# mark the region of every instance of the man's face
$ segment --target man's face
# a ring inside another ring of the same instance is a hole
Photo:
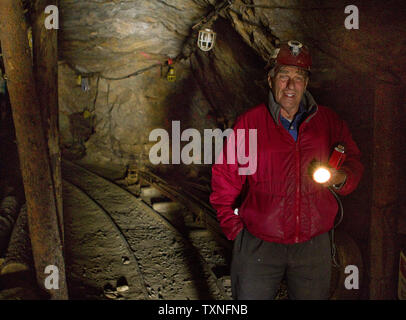
[[[293,110],[299,107],[300,102],[305,91],[307,86],[308,80],[307,76],[306,71],[294,66],[281,66],[275,77],[272,78],[268,75],[268,81],[271,88],[273,92],[276,102],[280,104],[284,109],[289,110]]]

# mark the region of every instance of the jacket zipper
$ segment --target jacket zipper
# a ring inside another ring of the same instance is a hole
[[[298,137],[296,143],[295,158],[296,156],[296,196],[295,198],[296,202],[295,206],[296,210],[296,226],[295,239],[295,243],[299,243],[300,222],[300,157],[299,142],[298,144],[299,138],[299,131],[298,133]]]
[[[296,145],[296,153],[295,151],[296,159],[296,185],[297,183],[296,192],[296,206],[295,204],[296,210],[296,225],[295,242],[297,243],[299,242],[300,226],[300,201],[301,195],[300,197],[301,190],[300,185],[301,187],[301,181],[300,158],[300,153],[299,142],[301,129],[308,123],[313,116],[317,113],[318,109],[317,104],[316,106],[316,110],[311,114],[303,121],[301,126],[299,126],[298,131],[297,140],[295,141]]]
[[[295,207],[295,233],[294,242],[297,243],[299,242],[300,222],[300,160],[299,139],[300,127],[299,127],[297,139],[297,141],[295,141],[293,137],[287,132],[286,132],[293,141],[295,144],[295,172],[296,170],[295,179],[296,184]],[[281,123],[280,116],[279,118],[279,123],[280,127],[283,127]]]
[[[295,220],[295,226],[296,224],[294,243],[298,243],[300,239],[299,237],[300,233],[300,194],[301,190],[300,185],[301,181],[300,158],[300,150],[299,146],[300,132],[304,125],[309,122],[310,119],[318,112],[318,108],[316,104],[316,110],[303,121],[301,126],[299,126],[298,131],[297,140],[293,142],[295,142],[295,155],[296,177],[296,185],[295,208],[296,213]],[[279,125],[282,126],[281,121],[279,115]],[[292,136],[288,133],[290,137],[294,140]]]

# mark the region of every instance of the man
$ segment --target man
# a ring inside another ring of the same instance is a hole
[[[329,299],[331,271],[331,253],[329,232],[333,227],[338,205],[329,187],[341,195],[347,195],[357,187],[364,169],[360,161],[360,152],[353,140],[347,126],[332,110],[317,104],[311,94],[306,90],[309,80],[311,58],[308,49],[296,40],[281,45],[274,67],[267,75],[270,89],[268,105],[262,104],[247,111],[238,118],[234,127],[234,133],[238,130],[257,129],[256,171],[248,175],[241,175],[238,169],[245,166],[238,163],[227,163],[227,146],[223,148],[222,163],[212,166],[212,193],[209,200],[217,211],[220,225],[229,240],[234,240],[233,257],[231,267],[232,290],[234,299],[274,299],[284,275],[287,281],[289,299]],[[312,180],[313,163],[327,164],[330,154],[339,143],[345,147],[346,158],[340,170],[330,169],[332,176],[327,183],[321,184]],[[248,144],[247,133],[244,140],[237,142],[237,150],[240,143]]]

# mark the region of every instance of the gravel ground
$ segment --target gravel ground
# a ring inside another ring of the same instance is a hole
[[[167,227],[160,219],[153,216],[145,208],[145,204],[121,188],[72,165],[64,163],[63,178],[83,190],[81,191],[68,183],[64,185],[64,197],[65,209],[71,221],[66,223],[71,235],[67,244],[70,259],[67,259],[68,279],[72,284],[71,291],[77,299],[99,298],[122,299],[193,299],[227,299],[216,284],[217,279],[213,275],[211,268],[222,281],[230,295],[229,282],[226,274],[227,264],[223,250],[211,237],[209,233],[202,231],[193,232],[189,234],[192,245],[176,232]],[[131,253],[127,249],[125,243],[114,226],[89,196],[100,206],[111,214],[131,247]],[[121,288],[117,283],[120,279],[128,284],[129,290],[120,293]],[[136,267],[138,261],[142,276],[140,276]],[[143,283],[148,294],[145,297]],[[202,255],[208,264],[202,262]],[[132,252],[136,258],[131,257]]]

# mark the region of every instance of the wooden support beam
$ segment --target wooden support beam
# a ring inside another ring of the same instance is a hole
[[[1,0],[0,5],[0,38],[3,54],[15,129],[22,175],[27,206],[29,229],[37,280],[39,287],[48,292],[52,299],[68,299],[65,274],[65,266],[61,240],[59,232],[56,204],[53,188],[51,169],[41,118],[40,103],[37,94],[32,67],[32,61],[27,36],[27,26],[24,16],[21,0]],[[53,265],[58,268],[59,274],[58,289],[46,289],[45,280],[50,275],[43,273],[48,265]]]
[[[375,85],[374,122],[373,178],[372,207],[370,229],[370,299],[396,299],[396,275],[398,267],[397,222],[399,213],[398,204],[399,173],[398,168],[402,164],[398,158],[398,150],[403,147],[398,144],[399,124],[399,116],[403,101],[404,88],[390,81],[377,79]]]
[[[46,140],[48,144],[48,152],[50,160],[52,177],[57,208],[58,217],[58,221],[62,242],[64,238],[63,217],[62,187],[61,168],[61,155],[59,139],[58,100],[58,63],[57,40],[57,30],[53,29],[49,30],[45,28],[45,8],[49,5],[58,5],[58,0],[35,0],[31,17],[32,25],[33,47],[34,74],[36,81],[36,87],[41,108],[42,122]]]

